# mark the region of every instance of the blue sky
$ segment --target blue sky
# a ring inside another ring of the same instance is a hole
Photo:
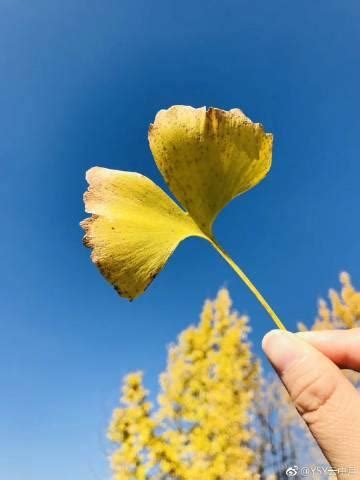
[[[348,270],[360,287],[359,162],[360,7],[357,1],[309,0],[300,2],[257,0],[156,1],[136,0],[38,1],[0,0],[0,74],[1,256],[0,382],[1,386],[0,476],[7,480],[93,480],[109,478],[105,432],[112,408],[116,405],[121,377],[130,370],[145,369],[147,386],[154,389],[166,359],[166,346],[184,328],[196,320],[205,298],[214,296],[221,285],[229,288],[237,310],[251,315],[253,349],[259,353],[262,335],[274,325],[237,277],[209,245],[197,238],[184,242],[144,296],[131,304],[117,296],[89,261],[89,251],[82,246],[79,222],[84,217],[82,195],[86,185],[83,173],[93,165],[142,172],[164,187],[164,183],[154,164],[147,142],[147,128],[158,110],[176,104],[242,108],[251,119],[262,122],[275,136],[273,167],[269,176],[256,188],[231,203],[218,219],[215,230],[220,241],[265,295],[289,329],[294,329],[298,320],[311,323],[315,315],[317,298],[338,284],[338,271]]]

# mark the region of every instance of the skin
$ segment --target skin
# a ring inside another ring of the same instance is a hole
[[[360,394],[340,370],[345,368],[360,371],[360,327],[356,329],[293,333],[277,330],[273,330],[266,334],[262,343],[263,349],[289,393],[294,404],[332,467],[338,471],[337,478],[342,479],[349,479],[349,473],[345,473],[347,468],[354,472],[350,477],[360,479]]]

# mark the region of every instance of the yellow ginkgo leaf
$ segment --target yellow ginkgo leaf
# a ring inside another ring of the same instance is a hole
[[[228,112],[214,108],[195,108],[188,106],[174,106],[167,110],[162,110],[157,114],[154,122],[149,131],[149,143],[157,165],[174,195],[204,231],[210,234],[212,225],[217,215],[230,200],[259,183],[269,171],[271,164],[272,135],[265,133],[261,125],[252,123],[238,108]]]
[[[139,174],[96,167],[87,172],[89,188],[84,197],[87,212],[93,215],[81,223],[85,231],[84,244],[93,249],[92,258],[103,274],[122,296],[132,299],[140,295],[163,267],[179,243],[189,236],[199,236],[209,241],[243,280],[265,308],[279,328],[285,329],[278,317],[248,278],[216,241],[212,233],[212,225],[217,215],[230,200],[259,183],[269,171],[271,163],[272,135],[265,133],[261,125],[252,123],[239,109],[233,109],[228,112],[213,108],[194,108],[186,106],[174,106],[167,110],[160,111],[149,131],[150,146],[156,162],[172,192],[187,211],[182,210],[173,200],[149,179]]]
[[[191,235],[204,236],[189,215],[178,207],[169,196],[149,179],[141,174],[94,167],[87,172],[89,188],[84,197],[87,212],[92,214],[91,218],[84,220],[81,224],[85,231],[84,244],[92,249],[92,259],[102,273],[120,294],[129,299],[134,299],[142,293],[161,269],[181,241]]]

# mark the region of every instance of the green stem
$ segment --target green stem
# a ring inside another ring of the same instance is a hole
[[[208,238],[210,242],[218,252],[232,268],[248,287],[268,313],[278,328],[282,330],[287,331],[284,325],[265,299],[255,286],[246,275],[223,249],[216,241],[214,238]]]

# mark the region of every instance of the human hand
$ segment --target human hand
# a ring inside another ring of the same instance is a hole
[[[332,467],[338,471],[350,469],[357,472],[355,478],[360,478],[360,394],[339,369],[343,368],[360,371],[360,328],[345,330],[326,330],[314,332],[300,332],[296,334],[279,330],[273,330],[265,335],[262,345],[264,351],[280,377],[297,409]],[[339,474],[338,479],[349,478],[349,473]]]

